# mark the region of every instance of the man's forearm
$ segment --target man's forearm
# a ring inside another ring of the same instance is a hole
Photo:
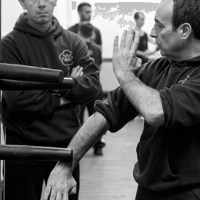
[[[158,91],[147,86],[138,79],[133,72],[129,69],[125,69],[116,75],[120,84],[127,97],[129,100],[138,111],[146,120],[149,123],[155,126],[160,126],[164,124],[164,115],[161,98],[159,93]]]
[[[109,124],[105,118],[104,116],[97,112],[89,118],[84,124],[78,132],[74,137],[68,147],[68,148],[73,149],[73,164],[72,169],[74,169],[77,164],[84,154],[92,147],[109,128]]]

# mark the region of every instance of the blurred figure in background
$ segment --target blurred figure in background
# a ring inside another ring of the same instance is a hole
[[[157,47],[155,50],[156,51],[149,51],[148,48],[148,42],[155,44],[155,40],[153,38],[149,37],[147,33],[142,30],[142,28],[144,24],[145,20],[145,16],[144,13],[140,12],[137,12],[134,14],[135,26],[134,30],[140,32],[140,40],[137,53],[137,57],[141,58],[142,60],[142,64],[148,62],[148,56],[156,52],[157,51]]]
[[[86,21],[89,22],[91,21],[92,13],[92,8],[90,4],[88,3],[81,3],[78,7],[78,13],[80,18],[80,22],[69,28],[68,30],[73,32],[77,34],[78,34],[79,26],[79,24],[82,22]],[[101,48],[102,48],[102,41],[101,34],[98,28],[97,28],[93,26],[93,31],[91,39]]]
[[[102,57],[101,47],[92,40],[93,36],[94,29],[93,25],[89,22],[88,21],[84,21],[79,24],[78,34],[86,43],[88,47],[88,51],[91,58],[92,57],[94,60],[99,69],[101,71]],[[80,119],[82,125],[84,122],[84,112],[86,108],[87,108],[89,116],[90,116],[95,113],[94,104],[96,100],[102,100],[103,98],[102,88],[100,87],[99,93],[95,100],[92,101],[86,104],[81,106],[81,110]],[[103,136],[94,146],[94,154],[97,155],[103,155],[103,153],[102,148],[105,147],[105,142],[103,138]]]
[[[87,32],[90,25],[86,27],[83,22],[90,22],[92,17],[92,8],[91,4],[85,2],[80,4],[79,5],[77,9],[80,18],[80,22],[76,24],[68,29],[70,31],[80,35],[86,42],[86,43],[88,46],[90,53],[93,51],[93,55],[89,55],[92,57],[93,57],[96,63],[99,67],[100,68],[101,63],[102,65],[102,59],[101,55],[97,55],[97,54],[101,54],[102,48],[102,41],[101,34],[98,28],[92,26],[92,33],[91,30],[89,31],[91,34],[92,35],[88,36],[89,34],[84,32]],[[94,147],[94,154],[97,155],[102,155],[102,148],[105,146],[105,142],[102,137],[101,140],[98,141]],[[89,114],[89,115],[93,114],[94,110],[93,105],[94,107],[94,102],[92,102],[87,106]],[[80,119],[83,125],[84,119],[84,113],[85,107],[82,108],[81,113]],[[100,95],[102,99],[102,90]],[[84,26],[86,29],[86,31],[84,31]],[[81,25],[81,29],[80,27]]]

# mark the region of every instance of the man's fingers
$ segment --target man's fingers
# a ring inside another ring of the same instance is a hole
[[[77,193],[77,185],[75,185],[71,190],[69,195],[72,195]]]
[[[140,39],[140,35],[138,31],[136,31],[135,34],[134,40],[131,46],[131,48],[130,53],[135,54],[136,54],[136,50],[137,51]]]
[[[59,192],[61,191],[57,192],[56,200],[62,200],[62,196],[63,196],[61,192]]]
[[[114,40],[113,53],[118,52],[119,44],[119,36],[116,36]]]
[[[45,189],[44,196],[44,200],[48,200],[48,198],[51,192],[51,188],[50,184],[47,184],[47,187]]]
[[[135,67],[133,68],[141,67],[142,63],[142,59],[138,58],[139,57],[134,56],[131,61],[130,64],[130,66]]]
[[[79,76],[80,76],[81,73],[83,69],[81,66],[78,66],[72,69],[71,77],[74,77],[72,78]]]
[[[78,66],[72,69],[72,74],[76,74],[77,72],[80,68],[80,66]]]
[[[52,188],[51,195],[50,196],[50,200],[56,200],[56,196],[57,194],[56,189]]]
[[[120,44],[120,49],[124,49],[126,45],[126,44],[127,30],[125,30],[122,35],[121,41]]]
[[[80,67],[77,72],[78,77],[81,73],[82,71],[83,73],[83,69],[84,68]]]
[[[142,59],[138,58],[137,63],[138,66],[141,66],[142,64]]]
[[[68,192],[65,192],[63,195],[63,200],[68,200],[69,199],[68,196]]]
[[[130,50],[131,47],[134,40],[133,41],[134,37],[134,31],[135,30],[132,29],[128,30],[126,40],[126,46],[127,50]]]

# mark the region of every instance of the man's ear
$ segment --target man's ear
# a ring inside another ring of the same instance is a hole
[[[180,28],[180,32],[182,39],[186,39],[190,36],[192,32],[192,28],[190,24],[189,23],[185,23],[181,25]]]
[[[24,10],[26,10],[25,1],[26,0],[19,0],[19,2]]]

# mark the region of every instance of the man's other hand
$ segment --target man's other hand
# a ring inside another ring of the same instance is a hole
[[[44,195],[44,200],[68,200],[68,196],[76,193],[77,187],[76,183],[72,175],[71,168],[64,163],[58,163],[52,171],[48,179],[48,180]]]
[[[84,75],[83,74],[83,68],[79,66],[78,66],[74,68],[73,68],[70,76],[73,78],[80,76]]]
[[[128,32],[127,30],[124,31],[121,39],[120,46],[119,45],[119,37],[117,36],[115,37],[113,51],[113,60],[112,58],[113,69],[117,77],[122,75],[124,71],[134,71],[137,67],[141,66],[141,60],[136,57],[136,54],[139,42],[140,37],[138,32],[134,33],[134,32],[131,28]]]

